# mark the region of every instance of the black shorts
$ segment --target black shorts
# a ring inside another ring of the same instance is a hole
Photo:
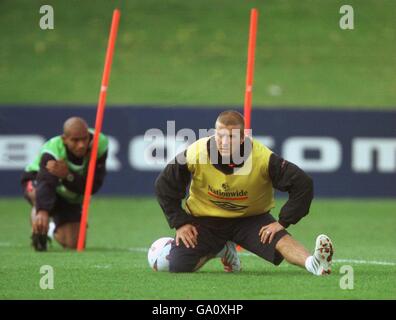
[[[239,218],[196,217],[194,217],[193,225],[197,228],[198,233],[197,244],[194,248],[186,248],[181,240],[178,247],[174,241],[170,253],[170,271],[188,272],[192,271],[202,257],[209,256],[214,256],[222,250],[227,241],[232,241],[249,251],[257,255],[275,265],[279,265],[283,261],[283,257],[275,248],[278,241],[284,236],[289,234],[286,230],[282,230],[276,233],[272,242],[264,244],[260,241],[259,232],[262,227],[276,221],[270,213],[267,213],[254,216]]]
[[[59,227],[67,223],[80,223],[82,207],[81,204],[74,204],[70,203],[63,198],[57,195],[56,197],[56,201],[53,208],[49,213],[53,220],[55,224],[56,228],[55,230]],[[36,180],[28,180],[23,182],[24,198],[32,205],[31,199],[30,199],[27,194],[35,190],[37,184]]]

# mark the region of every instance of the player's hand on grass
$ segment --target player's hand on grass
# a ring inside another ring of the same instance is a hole
[[[181,239],[187,248],[191,247],[194,248],[197,244],[197,237],[198,233],[196,227],[190,224],[186,224],[176,230],[176,244],[178,247]]]
[[[36,234],[47,234],[49,226],[49,215],[47,211],[41,210],[39,211],[38,211],[32,222],[33,233]]]
[[[284,227],[278,222],[274,222],[270,224],[262,227],[259,232],[259,237],[260,235],[261,242],[265,244],[268,240],[268,243],[271,243],[276,233],[284,229]]]
[[[66,178],[69,173],[69,170],[66,162],[62,160],[54,161],[56,160],[50,160],[47,162],[46,169],[53,175],[54,175],[59,178],[62,179]]]

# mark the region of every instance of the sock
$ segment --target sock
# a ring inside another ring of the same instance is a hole
[[[317,275],[317,272],[319,267],[319,263],[314,256],[310,256],[306,259],[305,263],[305,267],[307,271],[313,273],[315,275]]]
[[[54,235],[55,227],[56,227],[54,222],[51,221],[49,224],[49,228],[47,234],[48,237],[53,240],[54,239]]]

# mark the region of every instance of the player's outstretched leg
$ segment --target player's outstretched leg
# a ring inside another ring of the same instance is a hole
[[[236,249],[236,245],[235,243],[231,241],[227,241],[225,246],[224,247],[216,256],[221,258],[221,261],[224,267],[225,272],[237,272],[241,271],[241,263]]]

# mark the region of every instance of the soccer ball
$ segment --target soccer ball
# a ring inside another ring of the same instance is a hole
[[[155,271],[169,271],[169,255],[171,248],[174,239],[170,237],[163,237],[153,242],[148,252],[148,261],[151,268]]]

